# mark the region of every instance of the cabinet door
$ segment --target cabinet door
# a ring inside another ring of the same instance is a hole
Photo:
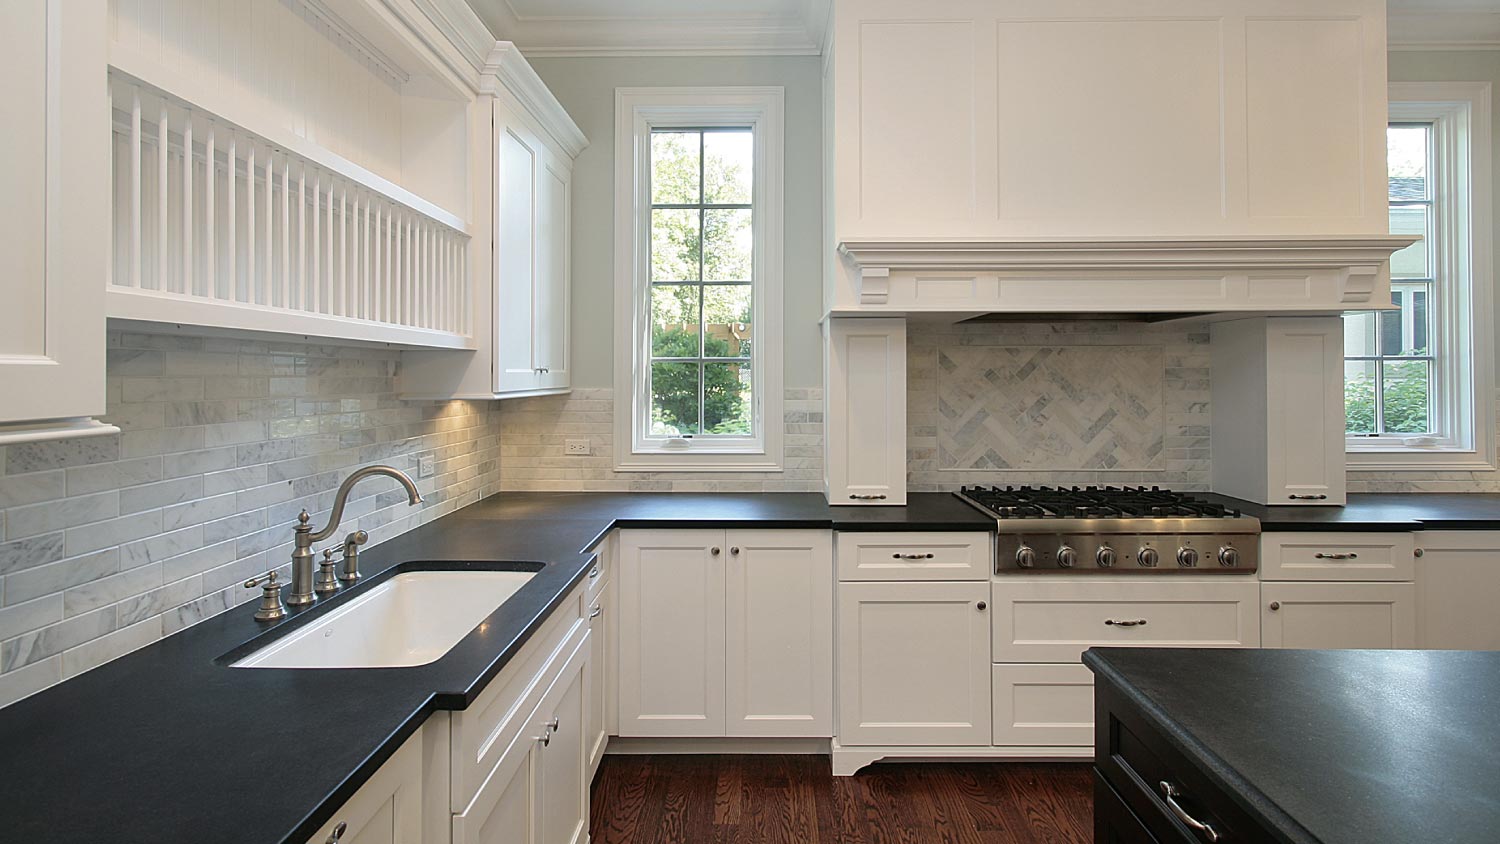
[[[104,0],[15,0],[0,9],[0,76],[7,80],[7,92],[0,100],[0,125],[6,126],[5,154],[0,159],[0,287],[5,305],[0,313],[0,424],[86,417],[105,412],[105,324],[103,296],[109,269],[109,202],[100,193],[108,190],[110,126],[105,80],[107,9]],[[86,422],[72,424],[74,430],[89,430]]]
[[[1076,663],[1061,664],[998,664],[993,666],[993,743],[997,746],[1091,746],[1094,742],[1094,723],[1093,674],[1087,667]]]
[[[1500,612],[1496,612],[1495,603],[1500,594],[1500,533],[1485,531],[1422,531],[1419,537],[1423,557],[1416,559],[1417,647],[1435,649],[1500,650]]]
[[[613,582],[605,586],[589,611],[589,629],[591,644],[589,663],[586,669],[586,746],[589,780],[597,769],[608,742],[607,706],[609,699],[607,692],[608,686],[609,638],[608,629],[612,612]]]
[[[325,827],[309,840],[309,844],[325,844],[340,825],[344,825],[344,831],[338,839],[339,844],[408,844],[422,840],[423,769],[422,762],[422,734],[420,730],[401,746],[335,814]]]
[[[541,748],[540,743],[528,734],[508,751],[484,785],[467,811],[453,816],[452,844],[538,844],[540,828],[537,809],[540,801],[537,778]]]
[[[569,308],[570,296],[569,247],[571,170],[566,160],[550,152],[544,152],[538,168],[537,222],[535,255],[537,264],[532,300],[533,306],[532,342],[534,364],[539,369],[537,386],[542,389],[558,389],[569,387]]]
[[[1412,648],[1416,645],[1415,594],[1413,583],[1262,583],[1262,646],[1269,648]]]
[[[556,697],[556,703],[545,710],[549,714],[544,723],[553,727],[548,740],[543,744],[539,759],[540,821],[539,844],[580,844],[587,840],[587,797],[589,789],[588,767],[586,762],[585,699],[587,656],[591,651],[586,642],[583,655],[576,657],[555,683],[563,689]]]
[[[1346,502],[1343,389],[1342,328],[1341,318],[1273,318],[1267,321],[1267,394],[1268,502],[1272,504],[1342,504]]]
[[[821,530],[745,530],[727,532],[725,639],[727,730],[728,736],[827,737],[832,735],[833,566],[830,532]]]
[[[494,103],[494,130],[496,163],[494,287],[495,291],[495,388],[498,393],[537,389],[540,375],[534,355],[533,318],[537,263],[536,249],[538,192],[537,173],[545,150],[536,134],[501,102]]]
[[[832,319],[828,321],[826,361],[826,419],[827,495],[831,504],[902,505],[906,503],[906,333],[905,319]]]
[[[839,742],[846,746],[883,745],[977,746],[991,744],[990,707],[989,584],[978,582],[866,582],[838,584],[838,636]]]
[[[621,533],[619,567],[615,575],[618,590],[619,734],[623,736],[724,736],[725,721],[725,628],[724,531],[675,530],[671,531],[628,531]]]

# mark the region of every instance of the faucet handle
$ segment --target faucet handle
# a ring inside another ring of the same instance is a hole
[[[336,563],[333,558],[335,548],[329,547],[324,550],[323,555],[315,581],[314,592],[320,595],[327,595],[338,591],[340,587],[339,582],[335,575]]]
[[[284,618],[287,614],[287,609],[281,598],[282,583],[278,579],[278,572],[271,570],[248,580],[244,584],[245,588],[261,587],[263,591],[259,606],[253,617],[258,621],[272,621]]]

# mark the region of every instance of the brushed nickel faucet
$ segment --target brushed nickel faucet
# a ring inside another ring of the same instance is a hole
[[[310,525],[310,515],[304,508],[298,517],[298,523],[294,530],[295,547],[292,556],[292,568],[291,593],[284,603],[294,607],[310,605],[318,599],[318,592],[315,588],[313,545],[330,537],[339,527],[348,496],[353,486],[366,477],[382,475],[394,478],[406,489],[410,505],[421,503],[422,498],[413,480],[404,472],[389,466],[375,465],[361,468],[345,479],[336,492],[329,522],[323,529],[315,532]],[[351,565],[346,557],[344,575],[338,578],[349,584],[358,578],[357,567],[351,577],[348,571]],[[351,545],[356,548],[363,540],[355,540],[354,536],[364,531],[356,531],[345,544],[346,554]],[[357,566],[357,556],[353,565]]]

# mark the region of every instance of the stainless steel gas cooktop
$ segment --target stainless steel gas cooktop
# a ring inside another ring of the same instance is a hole
[[[1256,571],[1260,521],[1216,502],[1156,487],[972,487],[963,487],[957,496],[996,518],[998,531],[996,572],[1199,572],[1243,573]]]

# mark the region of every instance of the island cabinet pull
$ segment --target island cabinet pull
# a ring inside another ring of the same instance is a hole
[[[934,553],[893,553],[893,559],[910,560],[932,559],[935,557]]]
[[[1343,560],[1350,559],[1358,559],[1357,553],[1351,552],[1341,552],[1329,553],[1319,552],[1314,555],[1315,559]]]
[[[1179,821],[1191,829],[1201,834],[1205,840],[1212,843],[1219,841],[1220,837],[1213,827],[1194,818],[1189,814],[1177,803],[1175,798],[1181,795],[1180,789],[1167,781],[1160,781],[1159,786],[1167,806]]]
[[[1108,626],[1131,627],[1140,626],[1144,626],[1148,623],[1146,619],[1123,620],[1107,619],[1103,622]]]

